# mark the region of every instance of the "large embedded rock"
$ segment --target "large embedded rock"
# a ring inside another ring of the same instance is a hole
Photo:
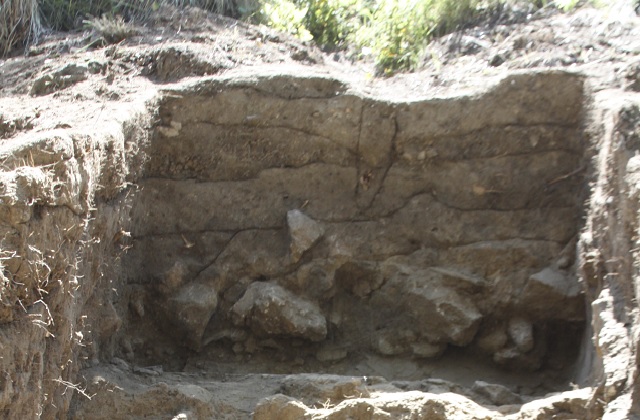
[[[482,317],[471,300],[462,297],[455,290],[439,286],[434,287],[424,286],[418,286],[408,291],[407,302],[409,310],[417,321],[421,321],[420,329],[428,337],[432,337],[436,342],[444,339],[456,345],[463,346],[469,343],[474,337],[479,323]]]
[[[548,267],[537,273],[531,275],[523,291],[520,299],[523,311],[525,310],[533,316],[544,319],[583,320],[585,316],[584,298],[578,283],[574,278],[555,268]]]
[[[447,345],[442,343],[436,344],[428,342],[417,342],[411,344],[411,351],[415,357],[428,358],[433,358],[438,357],[443,354],[446,349]]]
[[[498,351],[493,354],[493,361],[497,364],[506,368],[518,371],[534,371],[540,368],[542,364],[542,358],[544,355],[544,348],[542,347],[526,353],[523,352],[514,346],[510,346]]]
[[[159,283],[157,287],[159,292],[165,295],[169,295],[173,293],[185,283],[187,278],[188,272],[186,265],[181,261],[176,261],[171,268],[167,271],[162,279]]]
[[[404,348],[408,349],[412,344],[419,341],[440,344],[450,343],[461,347],[472,341],[478,329],[482,316],[472,300],[463,293],[444,285],[442,274],[432,270],[413,270],[409,267],[398,266],[382,288],[373,293],[371,300],[377,309],[379,326],[377,349],[384,354],[397,354]],[[397,313],[405,314],[402,319],[398,319]]]
[[[248,325],[257,335],[281,335],[299,337],[314,341],[321,341],[326,337],[327,331],[326,319],[315,304],[297,296],[278,285],[269,283],[257,282],[251,284],[243,296],[231,309],[234,322],[239,325]]]
[[[321,374],[309,373],[307,374],[301,374],[289,375],[283,378],[280,388],[281,392],[305,402],[320,401],[340,401],[351,398],[354,396],[365,397],[369,397],[370,393],[365,378],[328,374]]]
[[[486,353],[492,354],[505,347],[509,339],[505,326],[501,324],[493,325],[480,331],[475,343],[479,349]]]
[[[169,298],[168,301],[169,315],[171,319],[182,331],[185,337],[186,344],[191,348],[196,351],[200,350],[203,335],[206,327],[211,317],[217,308],[218,300],[217,292],[211,286],[200,283],[193,282],[185,285],[180,289],[176,295]]]
[[[472,387],[472,391],[488,399],[493,404],[498,406],[514,404],[522,404],[522,398],[504,386],[497,384],[493,384],[482,381],[476,381]]]

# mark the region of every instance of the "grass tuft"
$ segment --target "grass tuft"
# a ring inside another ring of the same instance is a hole
[[[104,40],[105,44],[112,44],[117,43],[127,38],[136,34],[137,32],[134,26],[124,21],[124,19],[120,16],[113,18],[105,15],[101,18],[95,18],[84,21],[85,27],[89,28],[95,31],[100,38]]]
[[[42,30],[37,0],[2,0],[0,3],[0,57],[8,55],[13,50],[20,45],[25,45],[39,36]]]

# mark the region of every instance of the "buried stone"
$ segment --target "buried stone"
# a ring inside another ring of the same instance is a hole
[[[585,316],[584,297],[579,285],[577,281],[563,271],[553,268],[546,268],[541,271],[530,276],[520,298],[522,308],[526,308],[532,316],[542,319],[548,318],[570,320],[583,320]]]
[[[239,326],[245,325],[250,327],[253,332],[259,336],[284,335],[303,338],[313,341],[321,341],[326,337],[327,333],[326,319],[315,304],[299,297],[277,285],[268,283],[257,282],[250,285],[243,297],[233,306],[231,310],[234,323]]]
[[[184,331],[186,343],[192,349],[197,351],[201,349],[202,338],[211,317],[217,308],[218,300],[216,291],[211,287],[207,285],[194,282],[184,285],[175,296],[168,299],[169,310],[173,315],[173,322],[176,324]]]
[[[382,322],[387,323],[394,318],[393,313],[397,313],[399,309],[406,308],[406,318],[400,322],[410,321],[412,334],[406,335],[400,341],[416,341],[412,338],[422,338],[423,345],[412,345],[417,356],[428,357],[439,355],[443,349],[443,345],[450,343],[460,347],[470,343],[476,335],[482,316],[471,299],[444,285],[440,273],[429,270],[413,270],[407,267],[398,267],[381,289],[375,292],[372,301],[376,307],[380,308],[380,312],[387,315],[381,318]],[[398,327],[392,323],[380,330],[384,336],[378,341],[383,345],[378,347],[383,354],[399,353],[400,343],[389,343],[390,337],[399,337],[396,333],[388,334]],[[390,347],[397,347],[392,352]],[[431,345],[424,345],[425,341]]]
[[[287,222],[291,238],[290,250],[292,259],[295,262],[299,261],[303,253],[310,249],[324,234],[324,228],[317,222],[307,216],[298,209],[287,211]]]

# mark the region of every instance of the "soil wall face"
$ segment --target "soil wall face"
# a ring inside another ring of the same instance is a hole
[[[602,123],[592,126],[599,128],[589,133],[594,139],[593,144],[597,152],[594,159],[596,170],[591,190],[586,227],[580,238],[579,248],[581,275],[586,293],[587,301],[591,303],[593,341],[597,355],[586,354],[583,376],[600,385],[601,399],[607,403],[605,418],[621,418],[636,415],[640,410],[638,403],[637,369],[638,339],[638,262],[640,257],[638,243],[640,199],[639,192],[640,112],[638,93],[602,91],[594,97],[594,118]]]
[[[2,240],[2,261],[0,325],[0,416],[7,419],[60,418],[65,416],[73,395],[81,386],[78,382],[78,369],[98,362],[101,353],[109,354],[110,336],[120,327],[121,321],[113,307],[113,287],[119,271],[118,257],[121,253],[111,239],[126,223],[123,211],[127,196],[121,194],[127,183],[135,178],[128,165],[137,160],[134,145],[146,143],[148,118],[130,108],[126,118],[105,124],[99,132],[77,132],[61,130],[28,136],[22,141],[6,142],[1,147],[3,170],[0,176],[0,228]]]
[[[572,362],[585,318],[584,299],[574,273],[575,242],[580,225],[585,161],[580,129],[583,91],[581,77],[562,73],[512,75],[492,89],[479,95],[408,103],[393,103],[360,96],[334,80],[321,78],[295,79],[280,76],[246,80],[202,82],[192,88],[167,94],[162,101],[147,164],[132,211],[132,248],[125,257],[127,291],[131,298],[131,333],[142,325],[156,325],[157,335],[138,336],[128,356],[145,355],[147,362],[165,362],[187,356],[181,346],[196,352],[213,347],[248,360],[258,354],[271,353],[285,360],[336,361],[358,352],[425,358],[439,356],[450,346],[470,346],[502,365],[518,369],[561,368]],[[157,342],[170,336],[171,345],[158,349]]]
[[[561,370],[571,367],[582,345],[583,383],[594,385],[605,378],[608,399],[628,394],[634,380],[606,364],[620,353],[601,339],[635,309],[632,283],[609,283],[612,271],[602,271],[609,260],[637,248],[602,235],[582,236],[586,175],[601,173],[599,163],[591,165],[585,132],[583,78],[567,72],[516,73],[478,94],[411,102],[393,102],[361,94],[333,78],[268,75],[206,79],[160,92],[155,99],[93,133],[59,130],[1,150],[7,170],[2,173],[0,217],[5,258],[2,285],[0,411],[6,418],[53,418],[67,415],[72,393],[78,395],[71,410],[73,418],[116,418],[122,414],[166,417],[192,406],[192,412],[212,417],[220,408],[204,385],[171,388],[146,384],[124,385],[131,373],[162,375],[161,371],[137,371],[132,366],[162,365],[164,369],[178,371],[202,355],[252,372],[285,369],[328,372],[333,363],[376,355],[424,361],[463,347],[508,370]],[[632,147],[614,167],[626,169],[613,177],[625,183],[613,197],[631,197],[619,207],[628,217],[620,224],[592,200],[588,227],[613,226],[633,238]],[[577,268],[588,283],[587,294],[594,302],[595,341],[605,363],[581,339],[586,320],[585,289],[578,281]],[[627,129],[630,145],[637,130],[622,117],[609,134]],[[80,382],[82,367],[91,401],[71,389]],[[583,398],[564,405],[582,416],[588,411]],[[606,302],[620,290],[628,306]],[[623,357],[633,367],[635,346],[630,347]],[[617,343],[635,343],[630,334],[613,339]],[[603,175],[598,185],[608,189],[611,178]],[[261,409],[265,419],[272,410],[269,400]],[[614,152],[602,151],[603,163]],[[633,276],[632,262],[623,276]]]

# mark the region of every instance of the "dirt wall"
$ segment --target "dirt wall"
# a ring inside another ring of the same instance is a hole
[[[579,228],[582,185],[585,166],[579,128],[582,100],[582,78],[560,73],[511,76],[486,93],[442,100],[398,104],[361,96],[334,80],[322,78],[295,79],[279,76],[247,80],[213,80],[170,95],[161,103],[148,163],[132,211],[132,248],[125,259],[137,311],[128,325],[137,330],[137,318],[151,316],[175,342],[196,351],[213,342],[235,347],[235,353],[249,356],[275,346],[281,354],[292,348],[291,360],[330,349],[344,357],[355,351],[373,351],[386,355],[438,356],[450,345],[466,346],[472,343],[499,363],[527,369],[541,367],[553,330],[561,327],[578,335],[584,319],[584,305],[572,268],[575,239]],[[140,353],[152,351],[156,341],[140,342]],[[527,337],[511,337],[507,330],[521,328]]]
[[[361,404],[391,413],[432,413],[435,419],[461,409],[472,418],[490,415],[526,418],[542,413],[598,417],[600,400],[608,401],[611,415],[633,409],[635,374],[635,292],[633,255],[635,238],[634,151],[637,127],[634,95],[614,100],[600,92],[592,102],[581,75],[555,71],[514,73],[473,94],[408,102],[394,101],[366,94],[333,77],[281,75],[260,72],[208,78],[149,93],[147,100],[123,106],[98,128],[60,129],[5,144],[1,217],[3,234],[2,378],[0,408],[7,418],[62,418],[103,418],[189,415],[269,418],[356,414]],[[474,391],[443,382],[403,382],[402,374],[393,381],[312,376],[276,376],[281,373],[332,372],[340,363],[358,367],[363,360],[408,360],[418,366],[464,349],[507,371],[558,371],[557,381],[579,381],[583,389],[543,399],[539,389],[475,386]],[[213,372],[218,364],[248,375],[263,372],[260,380],[237,379],[232,390],[198,376]],[[389,408],[384,398],[406,389],[422,397]],[[333,412],[315,412],[311,407],[323,398],[347,404]],[[466,403],[434,397],[439,389],[464,395]],[[230,395],[248,388],[254,399],[239,402]],[[581,340],[585,324],[593,324],[593,340]]]
[[[119,270],[117,259],[121,253],[111,239],[124,223],[122,211],[127,196],[120,195],[136,172],[128,165],[136,159],[131,154],[130,144],[144,143],[147,136],[144,127],[148,118],[129,108],[126,118],[113,120],[99,129],[77,132],[62,130],[27,136],[23,140],[2,144],[3,169],[1,182],[3,255],[1,340],[2,350],[2,400],[0,411],[4,418],[59,418],[66,413],[78,382],[78,370],[97,360],[102,347],[121,324],[111,304],[112,283]]]

